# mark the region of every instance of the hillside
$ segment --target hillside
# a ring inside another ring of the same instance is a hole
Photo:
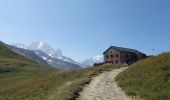
[[[88,84],[92,77],[93,77],[104,71],[111,70],[115,68],[119,68],[121,66],[119,65],[107,65],[96,67],[83,69],[72,71],[61,71],[52,69],[47,66],[38,65],[38,64],[33,61],[28,59],[21,55],[14,52],[9,49],[2,43],[0,43],[0,95],[0,100],[52,100],[68,100],[73,99],[77,97],[79,92],[85,84]]]
[[[32,60],[41,65],[45,65],[49,66],[51,65],[48,65],[48,63],[40,57],[34,53],[35,52],[30,50],[19,48],[9,45],[5,44],[9,47],[8,48],[15,52],[20,54]]]
[[[83,86],[89,83],[93,77],[105,71],[109,71],[113,69],[118,68],[121,66],[119,65],[103,65],[105,66],[100,66],[91,68],[87,68],[78,70],[65,72],[61,71],[55,71],[30,73],[31,72],[16,73],[0,74],[1,81],[0,82],[0,100],[74,100],[79,96],[78,92],[80,92],[82,90]]]
[[[35,85],[31,82],[33,82],[37,81],[38,83],[38,79],[40,82],[40,78],[42,78],[46,76],[55,71],[56,70],[54,70],[47,66],[44,66],[40,65],[33,61],[21,55],[14,52],[6,47],[7,46],[0,42],[0,100],[6,100],[7,98],[5,97],[4,99],[4,96],[8,95],[12,93],[19,93],[15,91],[17,91],[21,90],[21,87],[26,87],[31,89],[32,88],[30,87]],[[13,99],[13,96],[8,96],[8,98],[9,99]],[[33,89],[32,91],[34,91]],[[30,84],[31,83],[33,84]]]
[[[139,96],[147,100],[170,100],[170,53],[164,53],[155,57],[151,57],[136,63],[132,65],[125,71],[120,74],[116,77],[116,81],[117,81],[120,87],[122,87],[128,95],[137,96]]]
[[[43,66],[43,67],[39,65],[35,62],[19,54],[14,52],[7,47],[6,46],[4,43],[0,42],[0,69],[2,73],[4,69],[5,72],[6,69],[25,70],[35,70],[35,69],[39,70],[43,69],[47,69],[47,67]]]

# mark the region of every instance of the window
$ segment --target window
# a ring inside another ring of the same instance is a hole
[[[109,55],[106,55],[106,58],[109,58]]]
[[[116,54],[116,58],[119,58],[119,54]]]
[[[114,58],[114,55],[111,55],[111,58]]]

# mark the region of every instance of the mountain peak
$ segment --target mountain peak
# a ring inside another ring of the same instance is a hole
[[[97,55],[92,58],[95,63],[98,63],[103,62],[103,56],[101,55]]]
[[[91,66],[95,63],[102,63],[103,61],[103,56],[101,55],[97,55],[93,57],[85,60],[82,62],[81,61],[81,65],[82,65],[85,66],[83,65],[87,66]]]
[[[62,51],[60,49],[56,49],[52,48],[52,46],[51,45],[46,43],[42,41],[36,41],[38,42],[34,42],[27,46],[22,43],[13,43],[12,45],[19,48],[22,48],[30,50],[39,50],[43,52],[49,56],[55,58],[65,61],[72,62],[70,63],[79,64],[73,60],[72,59],[65,56],[63,56]]]
[[[46,53],[50,53],[48,52],[53,51],[55,50],[50,46],[52,45],[47,44],[42,41],[37,41],[39,42],[34,42],[29,45],[28,44],[28,49],[33,50],[40,50]]]
[[[43,47],[44,43],[43,41],[39,41],[38,44],[38,49],[41,49]]]

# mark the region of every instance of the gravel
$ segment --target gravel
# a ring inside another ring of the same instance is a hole
[[[115,69],[109,72],[105,72],[94,78],[90,83],[90,84],[85,87],[84,88],[82,92],[80,94],[79,98],[76,100],[136,100],[136,99],[129,97],[122,91],[120,87],[119,88],[116,82],[114,82],[114,79],[118,74],[128,68],[126,67],[122,67],[124,68]]]

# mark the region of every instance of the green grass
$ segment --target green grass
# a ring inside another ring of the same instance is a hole
[[[38,64],[31,60],[21,55],[14,52],[9,49],[2,43],[0,43],[0,100],[4,100],[9,99],[13,100],[13,98],[17,98],[18,97],[14,97],[19,93],[23,94],[24,97],[24,91],[28,90],[30,91],[26,91],[31,93],[31,89],[28,89],[33,86],[34,86],[40,82],[45,80],[44,79],[45,77],[51,75],[52,72],[56,72],[55,70],[47,66],[38,65]],[[11,70],[12,69],[14,70]],[[27,90],[24,90],[25,89]],[[22,93],[21,92],[22,90]]]
[[[104,71],[108,71],[113,69],[116,68],[122,67],[124,65],[105,65],[96,67],[88,68],[72,71],[63,71],[55,70],[46,66],[39,65],[33,61],[26,58],[10,50],[2,44],[0,42],[0,100],[71,100],[77,97],[78,96],[78,92],[81,91],[82,87],[89,82],[90,82],[91,78],[95,76]],[[7,72],[3,70],[14,69],[12,68],[16,69]]]
[[[117,81],[120,87],[122,87],[128,95],[135,96],[139,96],[147,100],[170,100],[170,53],[164,53],[155,57],[151,57],[144,60],[138,62],[132,65],[125,71],[120,74],[116,77],[116,81]]]
[[[4,45],[5,44],[0,43],[0,70],[4,70],[8,68],[8,69],[12,68],[11,69],[13,68],[17,70],[18,72],[19,70],[26,71],[26,70],[29,71],[42,70],[51,69],[47,66],[45,66],[39,65],[35,62],[23,56],[12,51]]]
[[[42,71],[34,73],[34,72],[27,71],[15,72],[0,74],[1,81],[0,82],[0,100],[50,100],[69,100],[74,98],[78,95],[77,92],[79,92],[85,84],[87,84],[91,79],[91,77],[93,77],[104,71],[109,71],[115,68],[118,68],[122,66],[123,65],[103,65],[103,66],[88,68],[83,69],[74,71],[66,71],[68,72],[60,71],[56,71],[50,70],[52,71],[46,71],[42,72]]]

